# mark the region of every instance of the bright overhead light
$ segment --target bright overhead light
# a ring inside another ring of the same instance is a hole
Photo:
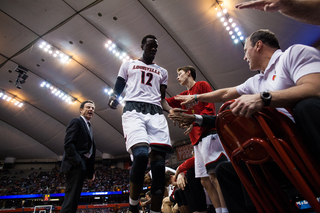
[[[39,48],[44,50],[44,51],[49,53],[50,54],[55,58],[58,56],[60,57],[58,57],[62,62],[66,62],[65,58],[64,60],[65,54],[61,53],[61,52],[51,45],[43,41],[39,46]],[[70,57],[71,56],[67,56],[68,60]]]
[[[218,12],[217,15],[219,17],[221,17],[222,13],[220,12]]]
[[[13,103],[13,105],[20,107],[24,104],[20,101],[18,101],[16,97],[4,91],[3,91],[1,92],[0,93],[0,98],[5,101],[12,103]]]
[[[227,9],[223,9],[223,13],[226,14],[227,13]]]
[[[76,101],[76,98],[71,97],[70,95],[61,90],[47,82],[42,82],[40,86],[43,88],[45,88],[49,90],[54,96],[56,96],[66,102],[70,104],[71,104]]]
[[[225,21],[225,17],[221,17],[220,21],[223,22]]]
[[[119,58],[121,60],[126,61],[124,60],[123,60],[125,56],[126,58],[127,54],[127,53],[122,50],[114,43],[110,40],[108,40],[108,41],[105,45],[106,48],[115,55],[115,57]]]

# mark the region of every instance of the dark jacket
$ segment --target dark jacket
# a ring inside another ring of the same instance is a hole
[[[82,170],[86,170],[86,175],[89,179],[93,178],[94,171],[94,167],[96,148],[94,141],[94,139],[91,139],[89,129],[88,131],[87,125],[83,119],[84,118],[78,117],[80,118],[75,118],[71,120],[71,121],[68,125],[66,130],[66,134],[64,142],[64,153],[61,167],[60,171],[65,172],[69,171],[73,166],[80,166]],[[88,153],[91,147],[91,144],[93,144],[93,152],[90,158],[88,160],[83,154]]]

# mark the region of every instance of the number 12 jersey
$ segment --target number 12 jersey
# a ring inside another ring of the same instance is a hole
[[[161,100],[160,85],[164,85],[167,86],[168,74],[167,70],[153,63],[153,64],[146,65],[142,60],[138,59],[137,60],[127,61],[122,64],[119,71],[118,76],[126,80],[126,95],[124,99],[126,101],[130,101],[143,102],[152,104],[157,105],[161,107]]]

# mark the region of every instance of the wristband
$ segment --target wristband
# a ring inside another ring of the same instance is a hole
[[[195,94],[195,103],[198,104],[197,94]]]

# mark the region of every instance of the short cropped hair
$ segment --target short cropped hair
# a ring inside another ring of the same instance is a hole
[[[167,187],[170,183],[171,177],[171,176],[176,174],[172,172],[173,171],[167,170],[165,173],[165,182]]]
[[[280,46],[278,40],[275,35],[274,33],[267,29],[261,29],[257,31],[252,33],[247,39],[250,39],[252,47],[253,46],[257,43],[257,41],[261,40],[262,42],[263,43],[272,48],[280,49]]]
[[[144,36],[141,42],[141,45],[144,45],[147,41],[148,38],[155,39],[156,41],[157,38],[153,35],[149,34],[149,35]]]
[[[88,103],[93,103],[91,104],[95,105],[93,101],[91,100],[85,100],[87,101],[83,101],[80,105],[80,106],[79,110],[83,109],[85,104]]]
[[[181,70],[186,71],[184,72],[188,72],[190,70],[192,78],[194,79],[192,80],[196,80],[196,71],[194,67],[187,65],[189,66],[184,66],[177,69],[177,73],[178,72]]]

